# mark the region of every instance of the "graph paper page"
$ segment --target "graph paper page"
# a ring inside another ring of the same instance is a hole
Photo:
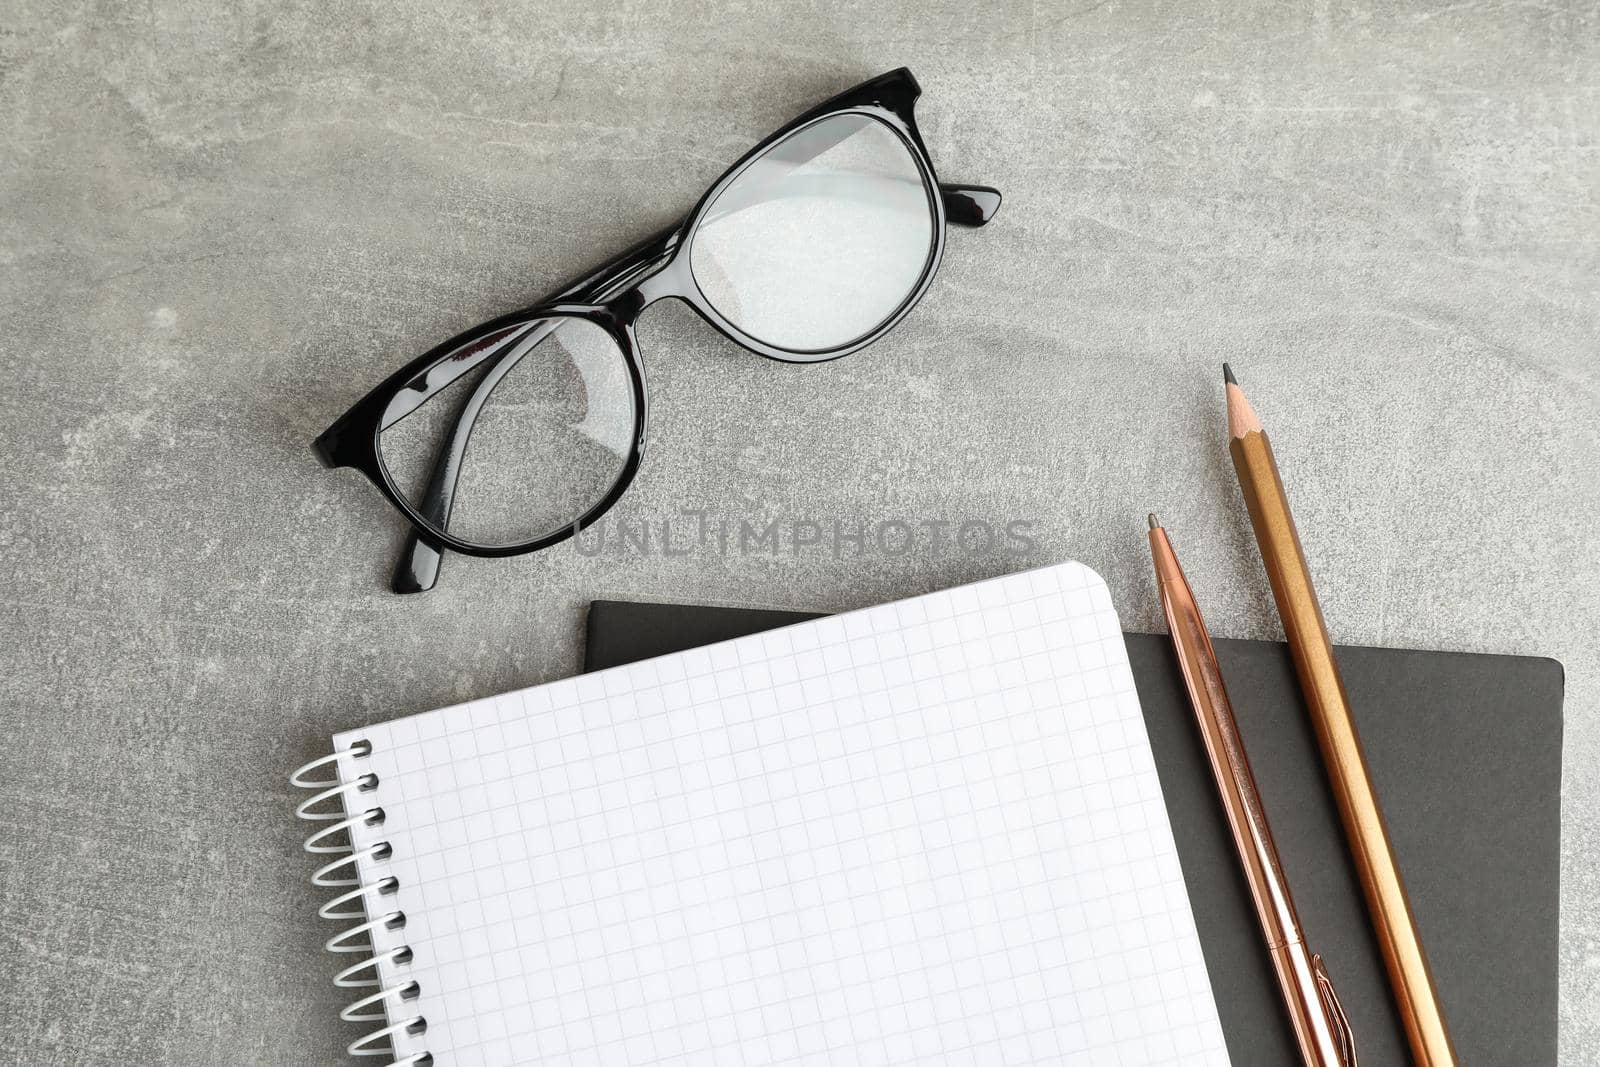
[[[1102,580],[1071,562],[780,629],[339,735],[335,746],[370,740],[371,756],[346,760],[345,774],[377,773],[384,820],[360,839],[390,842],[391,856],[366,865],[367,878],[397,877],[399,891],[380,900],[406,914],[404,929],[379,932],[380,945],[411,945],[411,963],[388,968],[388,980],[415,980],[421,993],[391,1015],[426,1017],[427,1032],[397,1038],[399,1055],[429,1050],[440,1067],[495,1067],[507,1064],[1226,1064],[1224,1044],[1116,616]]]

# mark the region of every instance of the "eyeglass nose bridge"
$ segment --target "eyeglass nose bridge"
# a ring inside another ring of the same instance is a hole
[[[638,311],[664,296],[677,295],[677,280],[672,270],[683,242],[687,220],[681,220],[672,226],[659,232],[606,265],[575,295],[576,299],[606,304],[620,314],[629,310]],[[631,305],[640,300],[636,308]]]

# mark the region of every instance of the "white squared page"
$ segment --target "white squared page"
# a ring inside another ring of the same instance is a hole
[[[425,1016],[427,1032],[396,1039],[400,1056],[428,1049],[440,1067],[495,1067],[512,1064],[957,1064],[1222,1065],[1228,1060],[1118,623],[1106,586],[1089,568],[1068,563],[801,624],[338,735],[336,750],[367,739],[373,752],[343,771],[377,773],[384,824],[360,832],[361,842],[389,840],[393,856],[368,866],[367,877],[396,876],[400,890],[383,902],[406,913],[405,929],[379,932],[380,946],[410,944],[414,959],[385,976],[422,988],[394,1017]]]

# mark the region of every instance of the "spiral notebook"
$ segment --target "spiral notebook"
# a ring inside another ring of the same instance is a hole
[[[315,878],[334,895],[323,913],[350,923],[328,946],[351,955],[337,979],[356,999],[344,1017],[373,1024],[352,1053],[389,1052],[400,1065],[913,1063],[1226,1064],[1225,1046],[1119,626],[1105,584],[1084,566],[1068,563],[732,640],[334,736],[334,753],[297,773],[295,784],[318,790],[300,812],[323,823],[306,845],[331,857]],[[337,775],[312,781],[318,764]]]

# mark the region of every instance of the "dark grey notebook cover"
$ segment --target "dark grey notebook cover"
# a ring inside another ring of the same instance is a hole
[[[1462,1064],[1539,1066],[1556,1060],[1559,821],[1562,667],[1550,659],[1345,647],[1338,658]],[[1218,640],[1217,653],[1311,947],[1323,954],[1354,1028],[1362,1067],[1410,1063],[1286,651],[1282,643]],[[1173,657],[1165,635],[1124,635],[1231,1057],[1241,1067],[1298,1062]],[[596,670],[814,618],[793,612],[596,601],[589,612],[586,669]]]

